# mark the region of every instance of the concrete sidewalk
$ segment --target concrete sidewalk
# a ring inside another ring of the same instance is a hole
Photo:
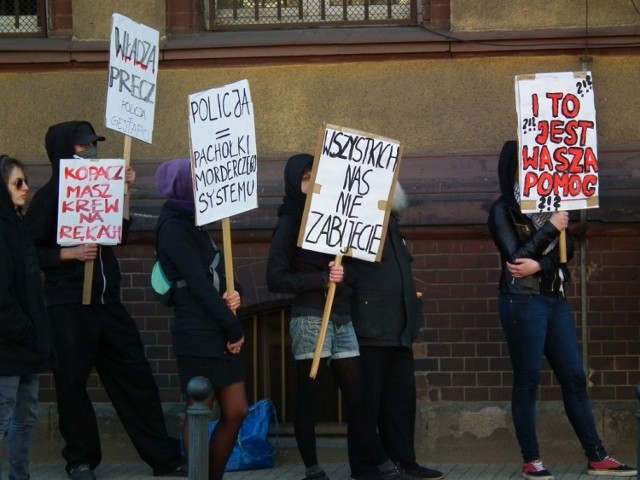
[[[456,456],[452,455],[439,464],[427,461],[423,458],[418,458],[421,464],[445,473],[445,480],[524,480],[520,473],[522,464],[512,462],[512,456],[500,451],[487,464],[477,460],[484,458],[481,451],[476,455],[466,452],[465,461],[456,462]],[[304,467],[300,458],[294,439],[289,437],[281,437],[272,441],[276,451],[276,467],[269,469],[227,473],[224,480],[301,480],[304,476]],[[95,470],[96,480],[157,480],[171,477],[153,477],[150,467],[141,461],[132,446],[127,455],[108,453],[102,457],[106,460]],[[347,443],[344,437],[335,438],[317,437],[318,459],[331,480],[350,480],[350,471],[347,458]],[[555,458],[546,457],[545,465],[558,480],[621,480],[621,477],[605,476],[594,477],[586,473],[586,461],[575,461],[581,456],[578,451],[574,457],[567,457],[560,455]],[[31,470],[31,480],[68,480],[64,467],[64,462],[58,451],[48,453],[42,450],[34,452]],[[633,466],[635,459],[630,455],[625,455],[622,459]],[[6,480],[6,467],[4,476],[1,480]],[[626,477],[633,480],[637,477]]]
[[[442,471],[446,475],[445,480],[521,480],[520,464],[428,464],[429,467]],[[97,480],[157,480],[159,477],[153,477],[149,467],[142,463],[112,463],[100,465],[95,472]],[[304,469],[302,464],[294,464],[286,463],[271,469],[226,473],[225,480],[301,480],[304,476]],[[595,477],[586,474],[586,464],[580,464],[546,464],[547,468],[552,472],[557,480],[593,480],[597,478],[604,480],[620,479],[620,477],[601,476]],[[61,463],[36,463],[32,465],[31,480],[69,480]],[[333,480],[350,480],[348,465],[331,463],[323,465],[329,477]],[[632,479],[636,477],[626,477]]]

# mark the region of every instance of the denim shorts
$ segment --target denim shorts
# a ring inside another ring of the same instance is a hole
[[[292,347],[294,358],[298,360],[312,359],[315,354],[316,345],[320,330],[322,318],[314,316],[300,316],[291,318],[289,331],[292,339]],[[321,355],[321,358],[339,359],[348,358],[359,356],[359,349],[355,332],[352,322],[340,325],[329,322]]]

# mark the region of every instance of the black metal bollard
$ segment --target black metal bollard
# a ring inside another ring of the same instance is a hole
[[[212,415],[211,410],[202,402],[212,393],[212,386],[207,378],[199,376],[193,378],[188,382],[187,389],[187,396],[195,401],[187,409],[187,416],[189,424],[188,472],[188,476],[189,480],[204,480],[208,479],[209,460],[209,441],[208,426]]]

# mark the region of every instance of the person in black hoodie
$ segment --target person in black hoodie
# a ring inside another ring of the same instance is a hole
[[[368,397],[383,445],[390,458],[412,477],[436,480],[443,477],[442,473],[417,464],[414,442],[416,415],[416,389],[414,360],[412,346],[423,322],[422,313],[422,301],[416,288],[412,270],[413,258],[399,229],[400,214],[407,207],[407,198],[401,186],[398,182],[395,189],[381,261],[377,262],[355,261],[352,268],[354,290],[351,300],[351,312],[360,350]],[[348,438],[349,444],[349,456],[352,472],[362,472],[373,471],[374,466],[369,463],[357,437],[350,434]]]
[[[352,471],[354,478],[372,480],[389,479],[398,480],[406,478],[399,468],[391,461],[382,447],[369,408],[359,356],[358,345],[350,314],[349,297],[352,291],[347,282],[343,282],[345,275],[343,267],[335,265],[330,255],[300,248],[296,244],[303,217],[307,191],[311,188],[310,178],[314,157],[305,153],[292,156],[286,164],[284,173],[285,193],[282,204],[278,209],[278,222],[273,234],[267,265],[266,277],[269,290],[273,292],[293,294],[290,329],[293,353],[296,366],[296,395],[294,419],[294,429],[297,445],[306,468],[305,480],[328,480],[326,473],[318,463],[315,430],[315,408],[318,395],[318,382],[309,376],[321,325],[328,282],[335,282],[337,286],[324,345],[320,356],[329,359],[329,366],[346,401],[349,421],[349,434],[357,438],[364,456],[374,467],[374,471],[361,475]]]
[[[569,222],[568,212],[546,212],[522,214],[520,207],[520,194],[518,180],[519,165],[518,144],[514,141],[506,141],[499,157],[498,172],[501,195],[492,206],[488,221],[489,231],[500,253],[501,273],[499,284],[499,315],[508,346],[513,370],[513,382],[511,406],[513,423],[523,459],[522,475],[528,480],[553,480],[553,476],[545,467],[541,459],[536,433],[536,398],[544,356],[548,361],[562,388],[565,412],[579,440],[587,458],[587,473],[591,475],[636,476],[636,469],[623,464],[608,454],[598,435],[587,390],[587,383],[576,334],[574,318],[565,294],[564,285],[569,279],[567,265],[560,263],[559,236],[561,231],[567,231]],[[573,256],[573,242],[566,232],[567,260]]]
[[[45,138],[45,145],[52,168],[52,174],[48,182],[35,194],[24,220],[38,252],[41,267],[44,272],[44,291],[53,330],[53,336],[59,363],[54,372],[60,431],[66,444],[62,451],[68,475],[75,480],[94,480],[93,470],[100,464],[102,455],[97,420],[86,388],[88,379],[94,367],[140,457],[152,467],[154,476],[182,475],[183,460],[178,441],[168,435],[159,395],[137,326],[120,301],[120,271],[118,261],[111,247],[90,244],[61,248],[56,241],[60,160],[72,158],[97,158],[97,142],[105,139],[96,134],[91,124],[85,121],[70,121],[50,126]],[[86,261],[94,261],[90,304],[82,305],[84,266]],[[122,242],[125,243],[131,221],[125,199]],[[125,180],[129,186],[135,179],[135,173],[131,167],[126,167]]]
[[[39,384],[38,373],[49,370],[53,367],[55,359],[50,326],[44,300],[37,254],[23,223],[22,208],[27,200],[28,186],[24,165],[15,159],[2,154],[0,158],[0,174],[3,180],[0,189],[0,447],[8,437],[9,480],[28,480],[33,430],[38,416],[38,394]],[[2,464],[0,448],[0,477],[2,477]]]
[[[220,408],[220,419],[210,438],[209,480],[222,479],[228,459],[233,449],[242,423],[248,411],[244,380],[245,376],[243,363],[239,355],[244,342],[244,334],[240,321],[233,313],[240,305],[239,284],[233,292],[226,291],[226,281],[223,258],[206,229],[195,225],[195,208],[190,159],[176,159],[162,163],[155,173],[155,183],[158,193],[167,200],[164,204],[155,229],[156,253],[167,278],[174,283],[173,294],[175,316],[170,330],[182,389],[185,394],[188,382],[194,377],[201,376],[209,380],[213,388],[212,394],[204,402],[211,410],[216,400]],[[188,452],[188,423],[186,418],[183,429],[183,442]],[[187,406],[194,402],[188,398]]]

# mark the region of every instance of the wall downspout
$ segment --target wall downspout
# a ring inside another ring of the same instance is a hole
[[[588,327],[587,312],[588,308],[587,289],[586,261],[587,257],[586,211],[585,208],[580,211],[581,238],[580,243],[580,287],[581,309],[581,330],[583,369],[587,378],[587,385],[591,387],[590,373],[588,363]]]

